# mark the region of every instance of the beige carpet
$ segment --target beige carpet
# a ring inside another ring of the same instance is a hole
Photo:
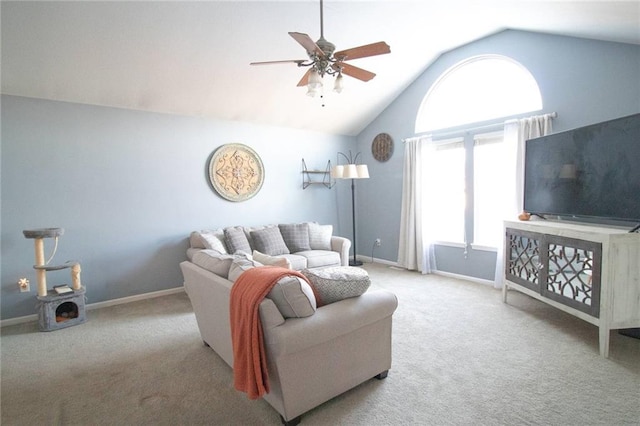
[[[375,284],[397,293],[400,305],[394,317],[393,367],[385,381],[371,380],[303,415],[303,425],[640,425],[640,340],[612,333],[610,359],[602,359],[598,353],[598,333],[595,327],[513,291],[507,304],[502,304],[500,292],[483,285],[369,264],[365,265]],[[180,294],[87,312],[88,323],[48,333],[38,332],[35,322],[2,328],[1,347],[1,425],[279,425],[279,415],[264,401],[252,401],[232,389],[232,371],[214,352],[202,344],[187,295]]]

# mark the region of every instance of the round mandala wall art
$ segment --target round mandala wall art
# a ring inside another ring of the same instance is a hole
[[[235,143],[233,144],[226,144],[219,147],[212,156],[209,165],[209,178],[212,185],[216,192],[222,197],[230,201],[238,202],[248,200],[257,194],[261,189],[264,179],[264,168],[261,159],[254,150],[247,146],[242,144]]]

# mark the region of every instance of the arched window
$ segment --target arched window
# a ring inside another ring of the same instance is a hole
[[[535,79],[521,64],[505,56],[487,55],[467,59],[448,69],[434,83],[424,98],[416,119],[416,133],[432,133],[432,147],[423,160],[424,196],[433,201],[423,211],[424,223],[437,223],[437,230],[430,235],[436,243],[475,249],[495,249],[502,244],[502,220],[511,209],[515,198],[513,180],[505,179],[511,169],[515,169],[515,154],[500,125],[508,118],[517,117],[542,109],[541,94]],[[441,129],[449,129],[443,132],[437,132]],[[490,132],[486,125],[493,128]]]
[[[448,70],[433,84],[423,100],[416,119],[415,132],[420,133],[510,116],[542,109],[542,100],[537,83],[528,70],[519,63],[507,57],[498,55],[485,55],[467,59],[455,65]]]

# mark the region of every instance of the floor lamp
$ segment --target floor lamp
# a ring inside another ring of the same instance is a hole
[[[361,164],[357,164],[357,160],[360,153],[356,154],[353,158],[350,150],[348,156],[340,152],[338,154],[343,156],[347,160],[347,164],[334,166],[331,171],[331,176],[335,179],[351,179],[352,203],[352,214],[353,236],[353,259],[349,261],[349,266],[359,266],[364,264],[356,259],[356,226],[355,203],[355,179],[369,178],[368,168],[367,165]]]

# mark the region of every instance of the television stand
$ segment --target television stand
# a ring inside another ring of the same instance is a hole
[[[606,358],[609,353],[610,330],[626,329],[640,327],[640,239],[640,235],[623,229],[561,222],[537,221],[522,222],[505,221],[505,259],[503,300],[506,304],[508,291],[512,288],[599,327],[599,354]]]
[[[633,228],[630,231],[629,229],[629,233],[633,233],[635,232],[637,233],[640,229],[640,224],[639,224]]]

